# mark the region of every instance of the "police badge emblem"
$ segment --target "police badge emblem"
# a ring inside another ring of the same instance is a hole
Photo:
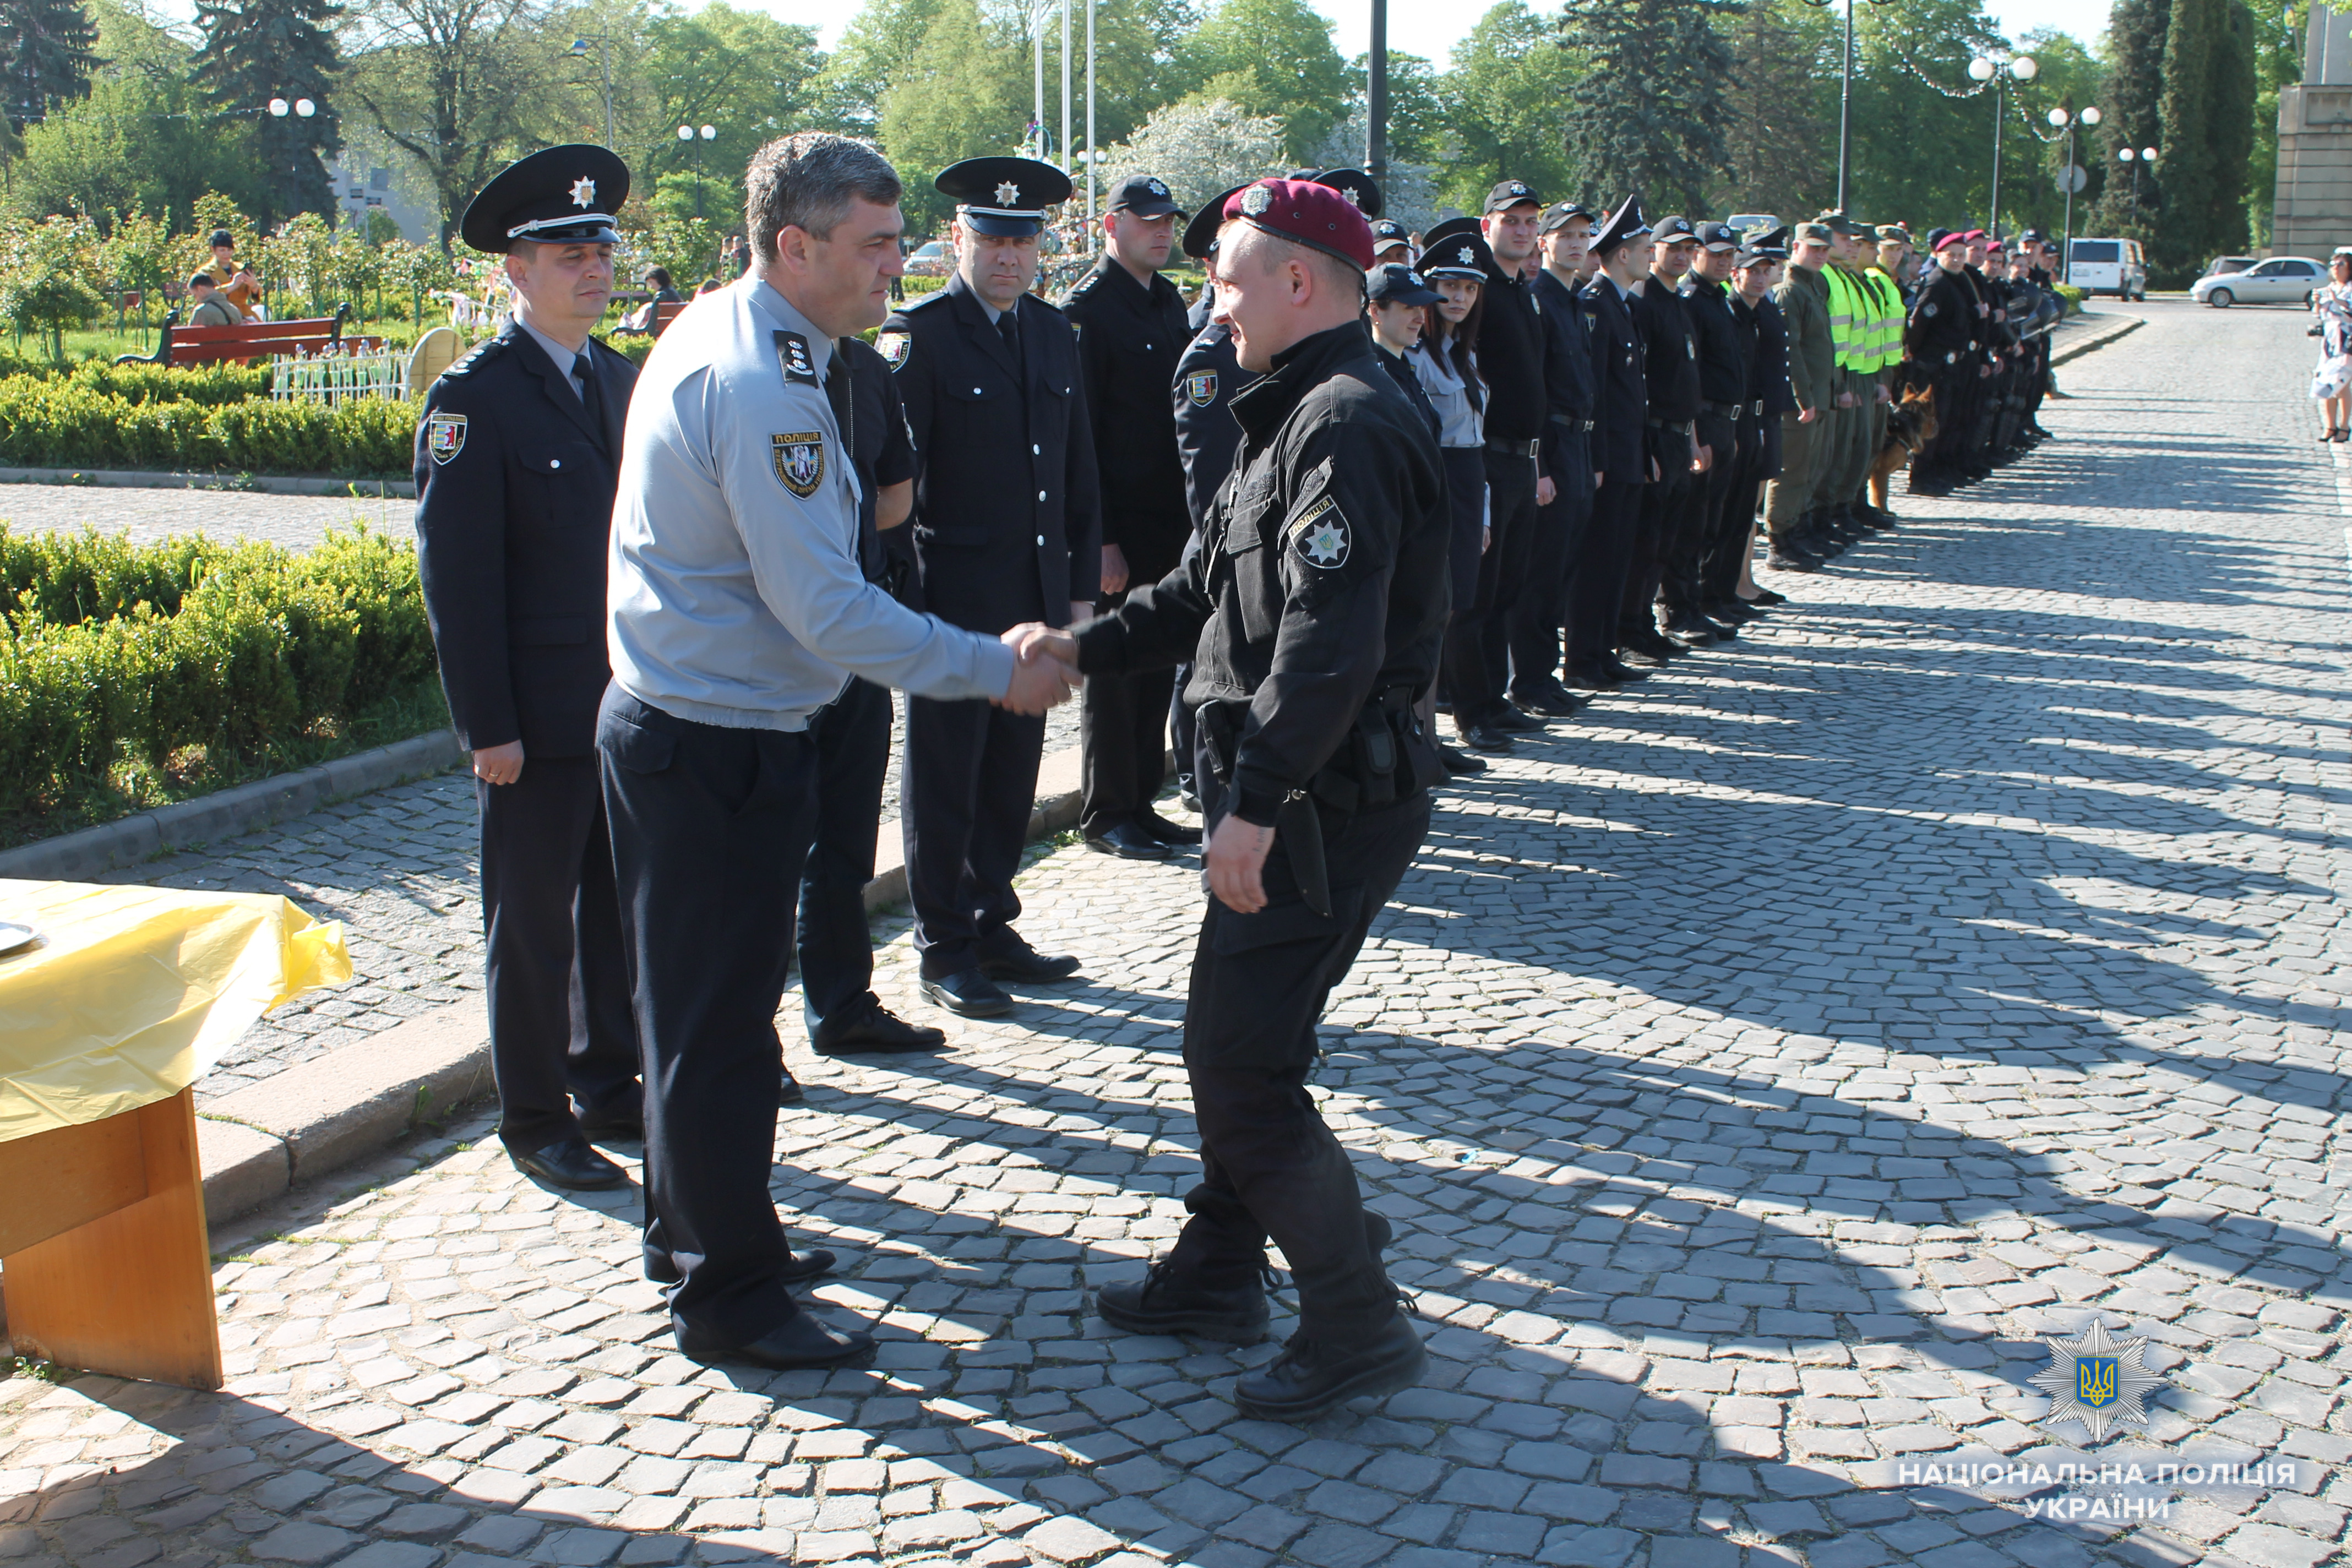
[[[1195,406],[1205,407],[1211,405],[1217,396],[1218,374],[1212,371],[1191,374],[1185,379],[1185,390],[1187,397]]]
[[[1327,492],[1309,504],[1286,529],[1286,535],[1307,564],[1325,570],[1334,570],[1346,563],[1350,545],[1348,521],[1335,500]]]
[[[804,500],[814,493],[824,475],[824,446],[821,431],[772,435],[772,462],[778,480],[794,496]]]
[[[1242,208],[1244,215],[1252,216],[1261,216],[1268,210],[1272,205],[1273,192],[1269,186],[1260,184],[1251,185],[1242,197]]]
[[[466,442],[467,428],[467,416],[457,413],[435,413],[426,421],[428,450],[436,465],[446,465],[460,454]]]
[[[903,330],[881,332],[876,339],[876,348],[886,362],[894,371],[901,366],[908,355],[911,345],[911,334]]]

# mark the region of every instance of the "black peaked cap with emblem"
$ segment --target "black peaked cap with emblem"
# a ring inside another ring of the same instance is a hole
[[[1378,218],[1383,211],[1384,202],[1379,184],[1370,174],[1360,169],[1340,167],[1310,174],[1301,177],[1338,191],[1355,205],[1368,221]]]
[[[1483,210],[1487,216],[1499,213],[1524,203],[1541,208],[1544,204],[1531,186],[1520,180],[1505,180],[1493,186],[1486,197]]]
[[[1070,199],[1075,185],[1066,174],[1041,161],[1009,156],[966,159],[943,170],[933,180],[936,190],[958,202],[958,218],[974,232],[1016,238],[1040,232],[1046,222],[1045,209]]]
[[[1603,256],[1624,244],[1636,240],[1651,232],[1650,227],[1643,218],[1638,197],[1630,196],[1605,221],[1592,238],[1591,248],[1594,254]]]
[[[1140,216],[1181,216],[1182,208],[1173,198],[1166,184],[1156,176],[1139,173],[1128,177],[1113,186],[1105,210],[1111,212],[1126,211]]]
[[[1440,222],[1425,232],[1423,242],[1424,254],[1441,240],[1463,235],[1483,237],[1483,224],[1479,218],[1466,216],[1458,216]]]
[[[1371,231],[1376,249],[1386,248],[1393,245],[1409,244],[1411,236],[1405,226],[1394,220],[1382,218],[1371,224]]]
[[[1498,270],[1491,247],[1474,226],[1466,231],[1459,229],[1448,234],[1431,233],[1414,264],[1416,269],[1428,278],[1453,277],[1485,282],[1491,269]]]
[[[615,219],[631,189],[628,166],[616,153],[600,145],[579,143],[547,148],[508,165],[476,195],[461,219],[460,235],[466,244],[478,251],[504,254],[517,242],[563,244],[618,242]]]
[[[1224,221],[1223,211],[1229,199],[1246,187],[1236,185],[1220,193],[1201,205],[1185,227],[1180,241],[1180,247],[1185,255],[1196,259],[1206,259],[1214,252],[1218,232]]]

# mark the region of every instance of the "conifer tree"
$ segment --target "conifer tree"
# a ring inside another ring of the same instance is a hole
[[[1567,104],[1565,146],[1573,179],[1586,193],[1614,202],[1630,184],[1652,217],[1672,211],[1704,213],[1706,192],[1727,165],[1725,84],[1730,75],[1731,53],[1715,31],[1716,16],[1738,7],[1717,0],[1568,0],[1559,41],[1588,62],[1588,76]]]
[[[0,70],[5,70],[5,114],[16,132],[44,119],[51,104],[84,98],[89,90],[96,29],[79,0],[0,0]]]
[[[276,211],[270,216],[278,219],[305,211],[331,215],[335,206],[331,181],[320,156],[341,147],[339,120],[329,96],[341,65],[331,28],[342,11],[328,0],[195,0],[196,17],[206,39],[198,58],[196,79],[223,108],[251,113]],[[268,112],[272,99],[286,100],[290,111],[282,117]],[[307,118],[292,110],[303,99],[316,107]]]

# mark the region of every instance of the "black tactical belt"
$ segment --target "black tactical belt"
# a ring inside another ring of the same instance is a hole
[[[1571,433],[1584,433],[1593,428],[1596,423],[1593,419],[1574,417],[1554,414],[1550,417],[1554,423],[1563,426]]]
[[[1759,398],[1748,406],[1748,412],[1757,417],[1761,417],[1765,411],[1764,400]]]
[[[1737,403],[1703,403],[1701,408],[1703,414],[1728,420],[1737,420],[1745,411],[1744,405]]]
[[[1652,427],[1687,435],[1690,431],[1692,424],[1690,420],[1676,421],[1650,417],[1644,422]]]
[[[1540,439],[1507,440],[1489,437],[1484,444],[1487,450],[1509,456],[1533,458],[1539,455]]]

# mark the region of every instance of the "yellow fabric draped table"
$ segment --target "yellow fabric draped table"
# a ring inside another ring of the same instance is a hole
[[[348,981],[352,973],[340,923],[320,924],[281,896],[0,879],[0,921],[33,929],[37,940],[0,954],[0,1293],[16,1352],[117,1374],[214,1388],[222,1380],[191,1087],[263,1013],[309,990]]]

